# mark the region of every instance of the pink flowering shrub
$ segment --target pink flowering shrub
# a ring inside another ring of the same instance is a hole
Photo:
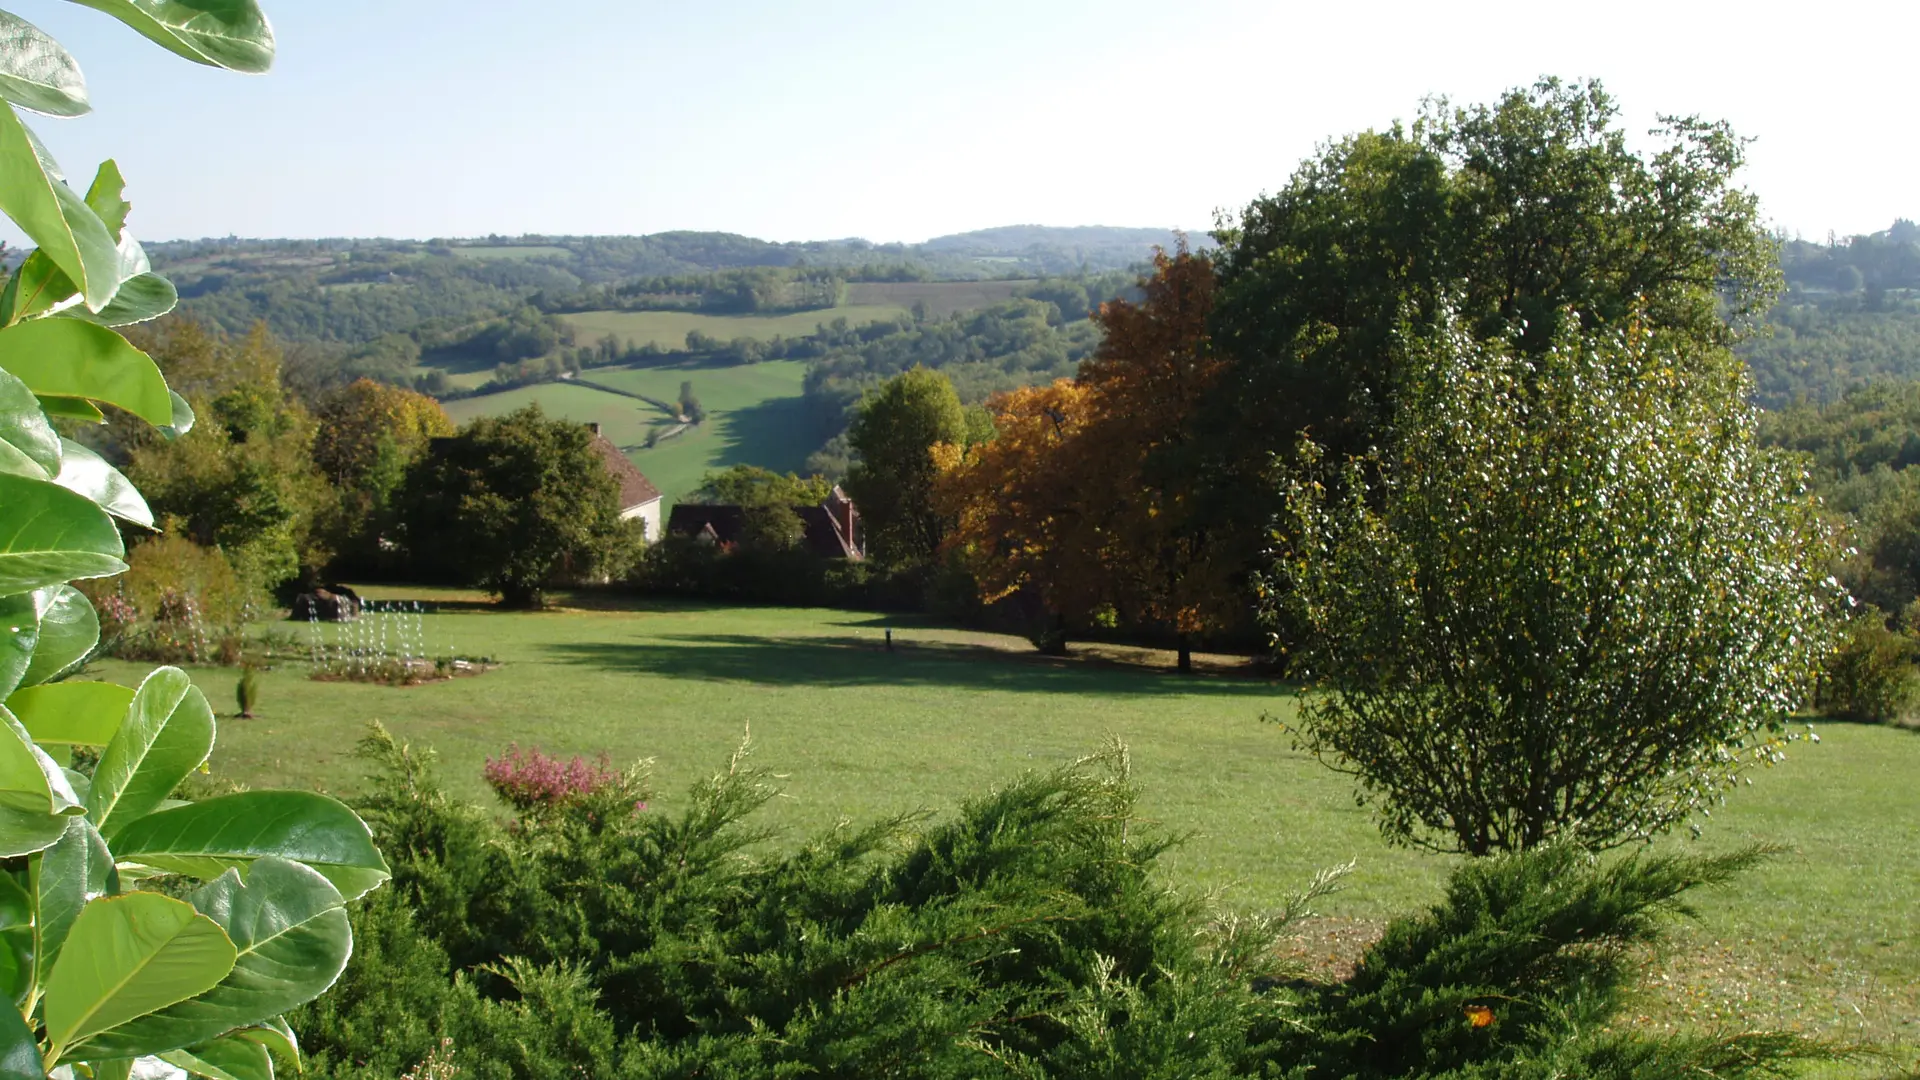
[[[505,802],[523,812],[556,807],[579,802],[598,794],[628,786],[632,779],[612,766],[604,751],[592,762],[576,754],[569,762],[546,755],[537,747],[523,751],[514,743],[500,758],[488,758],[484,768],[485,779]],[[645,810],[645,802],[636,802],[635,810]]]

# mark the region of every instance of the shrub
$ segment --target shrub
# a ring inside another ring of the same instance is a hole
[[[1457,871],[1442,903],[1392,925],[1350,978],[1319,984],[1282,965],[1275,942],[1332,881],[1325,876],[1274,918],[1222,917],[1163,885],[1154,867],[1171,842],[1134,817],[1126,751],[1118,747],[1057,770],[1021,776],[934,824],[918,815],[838,828],[796,845],[777,845],[749,819],[777,793],[743,752],[692,790],[678,813],[610,814],[587,798],[565,800],[504,825],[443,795],[427,757],[377,731],[365,745],[384,765],[363,806],[383,848],[394,855],[394,888],[353,915],[359,949],[337,989],[296,1018],[317,1077],[397,1076],[449,1039],[474,1078],[854,1077],[949,1078],[1339,1077],[1528,1078],[1554,1075],[1651,1080],[1711,1065],[1721,1077],[1760,1077],[1819,1048],[1785,1035],[1665,1039],[1609,1035],[1636,967],[1624,947],[1652,940],[1688,890],[1723,882],[1758,856],[1640,857],[1604,862],[1565,847],[1475,862]]]
[[[613,788],[638,792],[642,785],[636,775],[614,769],[604,751],[592,764],[578,754],[566,762],[545,754],[537,747],[523,751],[515,744],[498,758],[487,758],[483,772],[485,779],[501,799],[516,809],[525,812],[545,808],[549,809],[584,800]],[[644,802],[635,799],[636,809],[644,809]]]
[[[132,549],[127,558],[129,569],[119,578],[83,582],[79,585],[102,615],[101,651],[120,658],[165,663],[238,663],[244,647],[242,628],[265,607],[262,599],[246,586],[220,548],[204,547],[178,535],[168,534],[148,539]]]
[[[1912,719],[1920,702],[1920,673],[1915,670],[1916,641],[1907,634],[1887,629],[1876,611],[1851,621],[1839,648],[1828,659],[1815,704],[1827,715],[1853,720],[1876,723],[1904,722]]]

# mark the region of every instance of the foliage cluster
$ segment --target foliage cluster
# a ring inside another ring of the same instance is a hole
[[[198,469],[227,484],[275,460],[291,426],[273,396],[217,387],[200,425],[188,400],[214,373],[181,371],[174,390],[154,359],[114,329],[164,316],[178,298],[125,226],[130,208],[117,165],[104,162],[84,197],[72,189],[16,109],[73,117],[90,111],[80,68],[59,43],[16,15],[0,11],[0,210],[38,245],[0,289],[0,672],[0,1018],[0,1070],[10,1077],[129,1077],[137,1059],[154,1057],[208,1080],[272,1080],[277,1063],[299,1065],[298,1041],[280,1014],[315,998],[336,980],[353,948],[345,904],[378,887],[389,875],[364,823],[341,803],[311,792],[244,791],[198,801],[176,798],[182,783],[208,760],[216,736],[212,706],[181,669],[161,667],[133,687],[68,679],[101,643],[101,619],[72,581],[105,579],[128,569],[117,519],[150,531],[157,517],[137,488],[92,448],[58,434],[52,422],[103,424],[109,406],[158,430],[133,439],[136,469],[160,481],[175,529],[213,528],[181,496],[178,473]],[[100,1],[91,3],[166,49],[202,64],[258,72],[272,62],[273,34],[252,0],[205,8]],[[177,632],[199,619],[194,595],[141,578],[132,588],[150,590],[154,626]],[[231,593],[236,575],[222,556],[195,568],[222,579],[203,594]],[[271,560],[237,540],[234,550],[250,571]],[[154,464],[160,438],[182,448],[167,469]],[[134,605],[115,596],[113,622],[135,623]],[[233,445],[258,441],[261,454],[234,460]]]
[[[571,801],[502,823],[441,793],[426,758],[380,733],[368,741],[386,769],[362,803],[383,845],[395,854],[394,886],[353,913],[360,948],[337,989],[299,1017],[317,1077],[393,1076],[448,1044],[474,1080],[548,1076],[643,1077],[834,1075],[920,1077],[1446,1077],[1575,1075],[1649,1080],[1708,1065],[1728,1076],[1757,1076],[1819,1049],[1789,1036],[1654,1039],[1613,1029],[1634,971],[1623,946],[1651,940],[1689,889],[1721,883],[1753,858],[1635,858],[1603,865],[1564,847],[1465,867],[1433,910],[1395,922],[1347,979],[1311,981],[1277,961],[1276,941],[1336,876],[1327,875],[1272,919],[1219,915],[1159,884],[1153,866],[1170,841],[1138,819],[1124,750],[1016,779],[936,822],[920,816],[840,828],[795,846],[772,845],[750,815],[775,795],[770,776],[739,754],[673,812],[633,813],[629,790]]]
[[[1387,835],[1477,856],[1561,840],[1600,848],[1649,838],[1708,806],[1750,766],[1773,763],[1787,738],[1784,721],[1802,702],[1831,644],[1825,620],[1840,591],[1827,575],[1834,551],[1800,473],[1780,455],[1757,448],[1739,370],[1724,353],[1719,370],[1630,331],[1583,334],[1572,324],[1537,358],[1477,342],[1459,325],[1405,347],[1397,438],[1389,449],[1291,482],[1286,547],[1269,588],[1271,606],[1302,632],[1295,662],[1326,689],[1303,714],[1305,745],[1378,796]]]

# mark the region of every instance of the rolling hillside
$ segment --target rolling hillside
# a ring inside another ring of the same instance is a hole
[[[820,439],[807,423],[801,391],[806,365],[792,361],[777,361],[745,366],[690,362],[590,370],[574,380],[545,383],[446,403],[447,412],[458,424],[482,415],[500,415],[536,402],[549,415],[602,424],[602,433],[622,449],[661,491],[670,505],[697,487],[707,472],[737,464],[752,464],[783,471],[799,471]],[[703,424],[687,427],[640,396],[663,402],[675,401],[682,381],[689,381],[709,416]],[[650,432],[663,436],[651,449],[646,444]]]

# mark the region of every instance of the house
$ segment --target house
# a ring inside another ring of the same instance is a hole
[[[818,557],[859,560],[863,558],[859,529],[859,514],[851,500],[837,484],[824,502],[816,505],[792,507],[803,526],[803,545]],[[746,510],[737,505],[680,503],[673,508],[667,527],[667,534],[723,545],[738,544],[745,530]]]
[[[589,423],[594,451],[601,457],[607,470],[619,485],[620,519],[627,520],[638,518],[642,521],[643,538],[649,542],[657,540],[662,534],[662,494],[620,449],[602,435],[599,423]]]

